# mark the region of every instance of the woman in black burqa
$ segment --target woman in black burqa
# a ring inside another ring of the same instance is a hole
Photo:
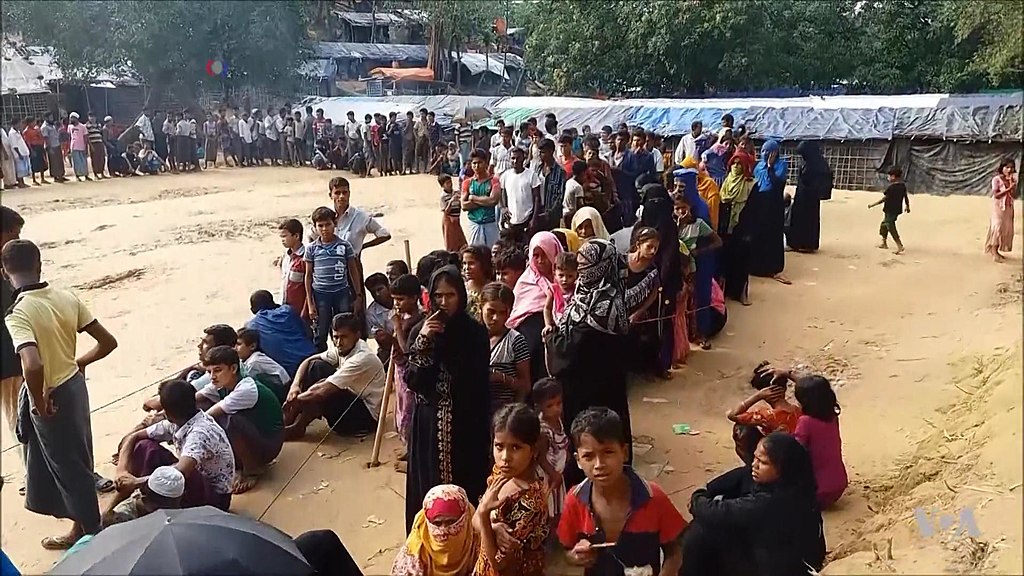
[[[808,567],[821,570],[826,549],[821,514],[817,504],[814,472],[808,452],[793,436],[783,432],[775,432],[759,441],[751,464],[730,471],[710,481],[705,489],[699,489],[691,496],[690,509],[693,520],[684,532],[682,540],[684,564],[680,576],[722,576],[740,574],[757,574],[763,576],[790,576],[809,573]]]
[[[626,387],[627,377],[623,351],[626,347],[629,322],[625,299],[624,279],[626,262],[611,243],[605,240],[593,239],[583,244],[577,253],[579,275],[575,292],[556,328],[546,339],[547,366],[550,374],[559,380],[563,388],[563,427],[569,431],[573,419],[581,412],[591,407],[606,407],[619,414],[625,429],[625,437],[630,444],[629,462],[632,458],[629,407]],[[585,476],[570,457],[563,475],[567,488],[582,482]]]
[[[783,284],[791,283],[783,274],[785,266],[785,188],[788,176],[788,163],[780,154],[780,143],[776,140],[768,140],[762,146],[760,159],[754,168],[755,186],[751,193],[744,211],[751,213],[750,221],[751,247],[749,274],[755,276],[773,278]]]
[[[490,467],[489,398],[489,340],[486,329],[467,314],[467,291],[459,269],[447,264],[431,275],[429,286],[432,314],[415,326],[410,333],[406,382],[415,399],[408,444],[408,470],[406,488],[406,532],[408,532],[428,490],[440,484],[454,484],[463,488],[472,502],[477,502],[485,490]]]
[[[796,190],[791,209],[790,225],[786,233],[787,244],[791,249],[801,252],[814,252],[819,249],[820,235],[820,201],[830,199],[833,181],[832,172],[818,142],[812,141],[802,141],[797,147],[797,153],[804,159],[798,175]]]

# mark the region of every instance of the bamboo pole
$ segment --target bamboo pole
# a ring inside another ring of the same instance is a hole
[[[380,465],[379,456],[387,419],[387,413],[390,399],[394,385],[394,374],[395,364],[392,360],[389,364],[386,376],[386,381],[385,388],[379,413],[378,423],[375,435],[371,458],[368,467],[372,468]]]
[[[368,467],[376,467],[380,465],[379,456],[385,428],[390,400],[394,387],[395,369],[395,364],[392,360],[388,365],[385,388],[379,413],[378,424],[375,435],[370,461]],[[409,240],[404,240],[405,259],[411,270],[411,249]]]

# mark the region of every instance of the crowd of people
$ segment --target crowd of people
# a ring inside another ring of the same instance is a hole
[[[19,236],[25,220],[3,207],[4,408],[25,449],[27,509],[74,522],[69,534],[44,539],[45,548],[63,549],[113,523],[127,522],[158,509],[208,505],[229,511],[233,496],[251,490],[288,442],[303,438],[312,422],[323,419],[336,434],[358,437],[378,428],[391,372],[395,399],[394,424],[401,442],[395,468],[406,475],[406,542],[393,562],[393,575],[543,573],[548,545],[557,541],[587,574],[795,574],[822,567],[825,548],[820,511],[836,502],[847,488],[836,396],[827,379],[761,362],[750,379],[755,393],[728,412],[739,463],[691,496],[689,524],[661,488],[633,472],[632,430],[627,385],[630,375],[668,379],[694,349],[706,349],[727,321],[726,299],[749,305],[750,274],[790,284],[784,273],[786,248],[813,253],[819,246],[820,201],[831,194],[831,172],[816,142],[803,142],[796,190],[791,199],[784,190],[790,168],[771,139],[757,158],[748,133],[726,116],[718,133],[706,133],[698,122],[673,152],[661,152],[659,137],[640,129],[561,131],[550,113],[542,123],[470,131],[468,165],[438,170],[443,247],[411,263],[393,260],[380,271],[365,275],[361,253],[391,239],[378,219],[351,204],[351,184],[343,176],[330,179],[326,205],[311,210],[308,222],[281,221],[280,287],[252,292],[246,325],[212,324],[200,336],[197,361],[166,382],[143,405],[142,421],[124,435],[116,450],[115,498],[99,509],[84,369],[114,351],[118,343],[72,292],[43,282],[40,248]],[[319,113],[286,121],[285,138],[268,139],[279,153],[270,163],[316,164],[319,141],[330,122]],[[361,155],[383,175],[404,171],[408,147],[381,149],[357,127],[344,133],[347,162]],[[249,137],[236,150],[231,121],[210,115],[207,148],[213,135],[226,161],[257,165]],[[909,204],[904,187],[885,193],[883,228],[902,248],[891,212]],[[422,124],[413,119],[412,157],[419,160],[421,126],[430,149],[438,126],[425,110]],[[190,142],[180,141],[172,167],[199,166]],[[76,356],[76,333],[89,333],[97,345]],[[140,125],[144,149],[153,149],[152,131]],[[311,134],[314,149],[287,146],[290,136],[308,144]],[[378,117],[363,124],[388,127],[395,120]],[[293,129],[311,119],[312,131]]]

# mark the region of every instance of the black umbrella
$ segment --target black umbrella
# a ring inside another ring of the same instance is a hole
[[[234,574],[288,576],[310,576],[313,571],[289,536],[271,526],[251,519],[207,506],[181,510],[161,510],[141,518],[105,529],[78,551],[65,557],[48,574],[103,575],[223,575]]]

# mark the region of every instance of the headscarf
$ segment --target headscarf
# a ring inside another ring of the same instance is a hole
[[[707,205],[709,216],[708,224],[717,232],[718,226],[719,207],[721,202],[718,184],[709,176],[706,170],[700,169],[697,160],[691,157],[687,157],[683,162],[682,167],[684,168],[697,170],[697,185],[699,196],[704,200]]]
[[[683,183],[683,195],[684,199],[689,206],[694,217],[703,219],[708,223],[710,218],[708,205],[700,195],[697,182],[698,176],[698,171],[694,168],[684,168],[676,169],[673,173],[674,178]]]
[[[447,264],[438,268],[431,273],[428,285],[428,291],[430,307],[433,311],[437,309],[434,297],[441,278],[454,287],[459,297],[459,308],[455,314],[450,316],[446,322],[444,332],[436,337],[434,346],[435,356],[438,362],[448,364],[456,371],[456,366],[462,366],[460,351],[460,337],[466,335],[470,324],[475,321],[467,314],[468,294],[461,271],[456,265]],[[409,344],[413,343],[426,321],[426,317],[410,331]]]
[[[406,542],[407,551],[412,556],[419,559],[426,574],[441,576],[457,576],[468,574],[477,558],[478,548],[478,538],[470,523],[475,511],[465,491],[460,487],[450,484],[441,484],[428,491],[424,499],[422,509],[417,514]],[[447,526],[438,526],[431,522],[441,516],[458,516],[458,521]]]
[[[549,293],[555,296],[554,310],[556,314],[561,313],[565,301],[560,302],[560,294],[552,281],[542,275],[534,262],[533,255],[537,247],[541,249],[553,266],[557,255],[562,252],[562,247],[555,235],[549,232],[539,232],[532,237],[528,250],[528,268],[516,283],[513,289],[515,300],[508,320],[506,324],[509,328],[515,328],[527,317],[535,313],[544,311]]]
[[[801,177],[808,186],[812,187],[818,199],[825,200],[830,199],[833,182],[833,175],[831,170],[818,142],[805,140],[800,142],[795,150],[801,155],[803,162],[800,173]]]
[[[696,257],[697,271],[694,283],[695,316],[700,334],[707,336],[710,332],[712,327],[712,322],[710,306],[712,286],[712,280],[716,271],[716,262],[713,254],[706,252]],[[711,224],[709,207],[698,192],[697,177],[697,170],[692,168],[680,168],[673,173],[674,177],[683,183],[683,198],[689,206],[694,218],[700,218]]]
[[[654,260],[657,268],[664,297],[674,300],[682,285],[683,274],[679,252],[679,237],[678,228],[674,218],[674,205],[665,187],[659,184],[649,184],[643,189],[645,200],[640,221],[640,225],[654,227],[659,233],[659,248]]]
[[[583,241],[574,230],[572,230],[565,228],[557,228],[551,231],[560,241],[564,240],[562,243],[564,248],[571,252],[577,252]]]
[[[720,191],[721,201],[731,203],[730,217],[726,231],[730,234],[738,222],[753,185],[753,181],[745,176],[743,167],[740,162],[732,162],[729,173],[724,181]]]
[[[623,276],[625,261],[609,241],[601,239],[592,239],[583,244],[577,254],[579,263],[577,283],[573,298],[566,306],[557,328],[566,335],[572,330],[585,325],[604,333],[622,335],[627,333],[629,325],[625,302],[623,283]]]
[[[595,234],[595,238],[603,240],[609,241],[610,235],[599,212],[594,207],[586,206],[579,209],[574,215],[571,224],[571,228],[575,231],[585,221],[590,220],[592,224]]]
[[[729,158],[729,167],[737,163],[741,165],[743,170],[743,174],[746,179],[751,179],[753,175],[754,162],[753,151],[749,152],[741,147],[737,147],[732,156]]]
[[[778,181],[785,182],[788,176],[788,163],[781,155],[776,158],[775,162],[770,171],[767,161],[771,154],[779,151],[780,147],[779,141],[773,139],[765,142],[761,149],[761,157],[756,166],[754,171],[755,181],[757,182],[759,191],[764,192],[771,190],[774,186],[774,182]]]

